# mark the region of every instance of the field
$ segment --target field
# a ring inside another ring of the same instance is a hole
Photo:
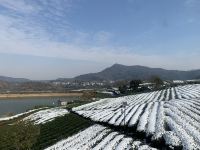
[[[156,150],[156,149],[149,146],[138,140],[134,140],[133,138],[125,136],[126,135],[121,134],[118,132],[113,131],[110,129],[100,125],[94,125],[90,127],[81,132],[61,141],[46,149],[44,150],[61,150],[65,149],[70,150],[91,150],[89,149],[98,150],[102,149],[107,150],[120,150],[129,149],[148,150]]]
[[[69,113],[66,109],[61,108],[57,107],[58,108],[54,108],[42,110],[32,114],[28,116],[23,119],[24,120],[26,121],[27,120],[34,122],[34,124],[45,124],[45,123],[53,120],[57,117],[60,117],[65,115]]]
[[[46,107],[42,107],[44,108],[41,108],[30,110],[26,112],[14,115],[14,116],[0,118],[0,127],[6,125],[15,123],[15,122],[20,120],[32,114],[41,110],[44,110],[48,108]]]
[[[157,147],[163,143],[169,148],[190,149],[200,149],[200,85],[186,85],[163,90],[129,96],[122,97],[110,99],[103,99],[99,101],[80,106],[72,109],[74,112],[80,115],[90,119],[98,123],[104,123],[102,124],[121,128],[125,126],[129,131],[129,134],[131,134],[137,138],[144,139],[148,140],[151,144]],[[123,102],[127,102],[127,106],[124,114],[124,110],[122,104]]]
[[[73,135],[86,128],[92,125],[93,124],[92,122],[85,119],[76,115],[69,113],[71,114],[64,115],[66,116],[56,118],[55,120],[44,124],[41,124],[41,133],[38,139],[36,144],[33,146],[33,150],[41,150],[49,146],[54,144],[59,141]]]
[[[93,124],[92,122],[85,119],[79,116],[72,114],[67,114],[63,116],[57,116],[54,120],[50,120],[46,121],[42,115],[38,121],[35,120],[32,120],[36,122],[37,124],[39,120],[43,122],[40,122],[40,130],[40,134],[37,140],[37,141],[33,147],[32,150],[41,150],[49,146],[54,144],[60,140],[61,140],[79,132],[80,131],[85,129]],[[14,150],[13,145],[11,145],[8,141],[10,140],[5,137],[4,137],[1,139],[2,136],[0,136],[0,149],[3,150]],[[5,125],[1,127],[0,128],[0,134],[4,134],[5,129],[10,127]],[[39,113],[34,113],[37,114]]]
[[[185,85],[157,91],[115,98],[107,98],[91,103],[77,103],[68,105],[68,110],[61,108],[43,108],[37,109],[11,117],[5,118],[0,121],[0,134],[4,134],[4,127],[9,126],[19,119],[32,121],[40,126],[40,135],[32,149],[37,150],[45,149],[48,150],[78,149],[85,150],[93,149],[118,150],[124,149],[131,150],[135,149],[144,150],[169,149],[176,149],[195,150],[200,149],[200,85]],[[0,139],[0,149],[4,150],[5,149],[11,150],[13,149],[12,145],[8,145],[7,140],[3,139]],[[125,101],[127,103],[126,107],[122,106]]]

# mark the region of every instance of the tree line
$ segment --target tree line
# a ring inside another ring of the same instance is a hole
[[[158,76],[152,76],[150,80],[149,81],[152,85],[151,84],[152,88],[153,89],[149,89],[148,86],[139,86],[142,84],[142,80],[132,80],[129,82],[125,81],[121,81],[121,83],[119,83],[118,87],[121,94],[130,94],[138,92],[146,92],[152,90],[158,90],[162,87],[163,83],[163,80]]]

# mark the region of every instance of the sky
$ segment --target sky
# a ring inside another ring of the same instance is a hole
[[[127,65],[139,65],[169,69],[187,70],[200,69],[200,0],[95,0],[0,0],[0,75],[15,77],[22,77],[37,80],[57,79],[61,77],[70,78],[84,73],[97,72],[116,63]]]

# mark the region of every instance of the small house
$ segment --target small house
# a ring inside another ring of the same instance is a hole
[[[58,106],[68,106],[66,105],[70,104],[74,102],[74,100],[60,100],[60,99],[58,101],[57,100]]]

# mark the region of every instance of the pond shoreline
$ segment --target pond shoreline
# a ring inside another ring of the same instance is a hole
[[[80,93],[76,92],[78,93],[33,93],[17,94],[0,94],[0,100],[5,99],[3,100],[7,99],[9,100],[11,98],[35,98],[50,97],[77,97],[82,96],[82,93],[78,92]]]

